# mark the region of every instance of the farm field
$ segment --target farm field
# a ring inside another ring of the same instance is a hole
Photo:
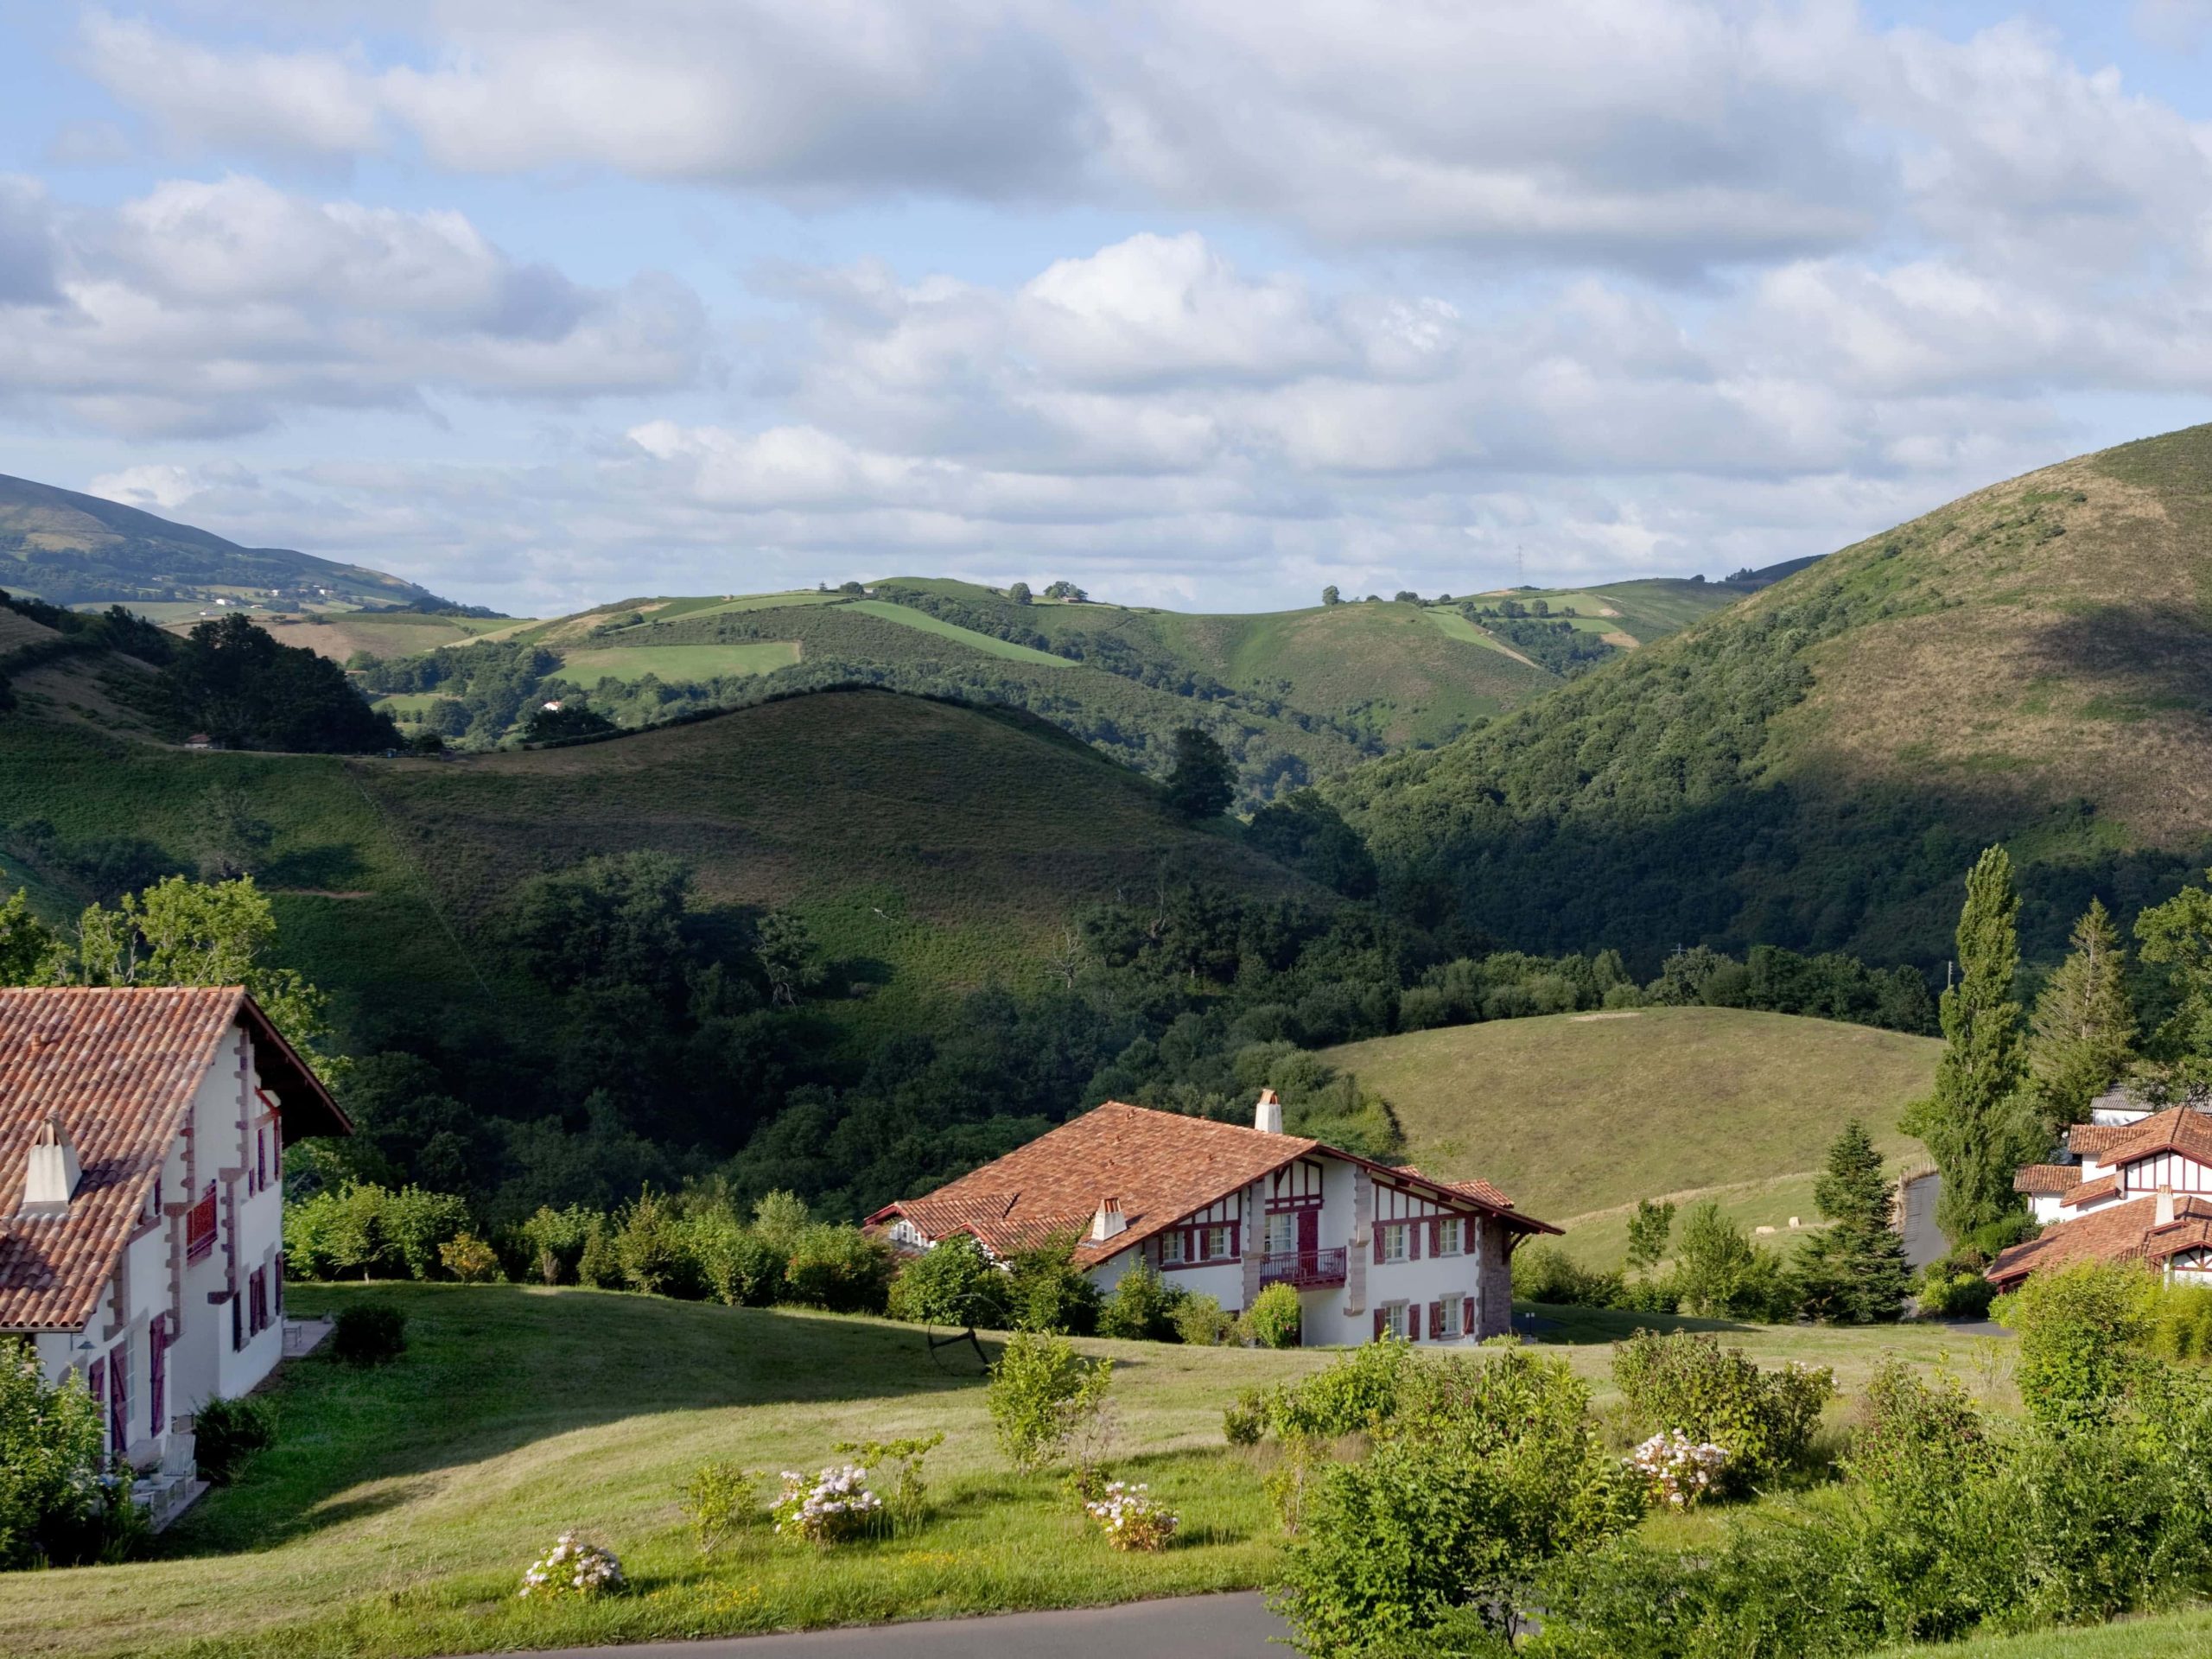
[[[602,677],[636,681],[651,673],[667,682],[762,674],[795,664],[801,659],[801,646],[797,641],[772,641],[706,645],[643,645],[626,647],[617,644],[563,652],[561,677],[588,685]]]
[[[1895,1128],[1899,1111],[1932,1084],[1938,1040],[1836,1022],[1740,1010],[1683,1007],[1524,1018],[1398,1035],[1332,1049],[1324,1056],[1384,1096],[1398,1114],[1412,1161],[1439,1174],[1480,1176],[1502,1186],[1526,1212],[1570,1228],[1562,1247],[1594,1265],[1614,1265],[1625,1244],[1624,1209],[1641,1198],[1714,1196],[1743,1224],[1786,1229],[1790,1214],[1811,1222],[1810,1177],[1828,1142],[1849,1117],[1861,1117],[1886,1155],[1899,1164],[1920,1161],[1919,1146]]]
[[[850,609],[955,641],[986,655],[1039,666],[1069,667],[1076,665],[1070,659],[958,626],[893,601],[872,600],[849,601]]]
[[[1224,1445],[1220,1411],[1242,1388],[1306,1375],[1330,1354],[1093,1341],[1078,1346],[1115,1358],[1118,1439],[1109,1461],[1183,1514],[1183,1541],[1159,1556],[1116,1554],[1075,1510],[1056,1477],[1012,1475],[991,1441],[980,1376],[936,1369],[918,1327],[862,1318],[702,1305],[592,1291],[440,1285],[296,1286],[290,1311],[316,1313],[371,1299],[397,1303],[409,1315],[410,1352],[389,1370],[354,1372],[321,1353],[286,1367],[273,1389],[280,1443],[186,1517],[150,1561],[18,1576],[0,1602],[0,1650],[22,1658],[367,1659],[750,1631],[1017,1608],[1071,1605],[1255,1586],[1268,1575],[1277,1530],[1259,1484],[1267,1457]],[[941,1431],[948,1437],[929,1464],[932,1517],[915,1539],[858,1545],[827,1556],[779,1541],[760,1521],[715,1557],[702,1559],[680,1522],[674,1488],[698,1463],[715,1459],[762,1471],[821,1467],[837,1442]],[[1804,1331],[1745,1327],[1731,1336],[1763,1363],[1840,1363],[1848,1389],[1887,1351],[1932,1365],[1960,1345],[1942,1330]],[[524,1603],[513,1594],[524,1567],[562,1531],[574,1527],[616,1549],[635,1588],[598,1603]],[[1557,1330],[1578,1372],[1602,1377],[1626,1316],[1586,1316]]]
[[[344,613],[327,614],[302,621],[264,623],[282,644],[309,648],[341,664],[360,651],[382,658],[411,655],[453,644],[461,644],[518,626],[512,621],[419,613]],[[199,620],[196,612],[172,626],[171,632],[185,632]]]

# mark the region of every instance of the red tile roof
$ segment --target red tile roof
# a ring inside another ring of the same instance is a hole
[[[2097,1204],[2120,1195],[2123,1190],[2120,1175],[2116,1172],[2093,1181],[2081,1183],[2067,1190],[2061,1197],[2061,1207],[2069,1209]]]
[[[2013,1185],[2015,1192],[2037,1195],[2055,1195],[2067,1193],[2082,1183],[2081,1166],[2074,1165],[2032,1165],[2022,1167],[2016,1174]]]
[[[960,1230],[972,1233],[996,1255],[1033,1246],[1057,1234],[1080,1234],[1074,1259],[1086,1267],[1104,1261],[1308,1153],[1317,1152],[1363,1166],[1380,1175],[1396,1175],[1495,1211],[1520,1230],[1556,1232],[1558,1229],[1512,1211],[1511,1201],[1484,1182],[1444,1183],[1408,1169],[1391,1169],[1312,1140],[1109,1101],[988,1165],[920,1198],[886,1205],[870,1222],[902,1215],[932,1240]],[[1092,1241],[1088,1235],[1098,1205],[1107,1196],[1118,1198],[1127,1228],[1107,1241]]]
[[[2194,1196],[2177,1198],[2173,1221],[2162,1228],[2156,1224],[2156,1200],[2147,1195],[2046,1227],[2038,1236],[2001,1252],[1985,1275],[2001,1287],[2010,1287],[2033,1273],[2082,1261],[2163,1261],[2168,1255],[2204,1242],[2212,1225],[2212,1202]]]
[[[2146,1119],[2133,1124],[2104,1124],[2085,1123],[2069,1126],[2064,1133],[2067,1148],[2077,1154],[2105,1161],[2103,1154],[2111,1148],[2121,1144],[2140,1134]]]
[[[2212,1116],[2183,1106],[2163,1112],[2131,1127],[2136,1133],[2100,1156],[2100,1162],[2116,1166],[2172,1150],[2202,1163],[2212,1164]]]
[[[194,1095],[232,1026],[244,1022],[255,1039],[257,1071],[279,1103],[282,1134],[287,1142],[311,1134],[350,1133],[351,1127],[322,1086],[242,988],[0,988],[0,1330],[77,1330],[89,1319],[146,1204],[148,1192],[186,1118]],[[83,1173],[67,1217],[19,1217],[17,1212],[31,1138],[50,1114],[59,1116],[77,1151]]]

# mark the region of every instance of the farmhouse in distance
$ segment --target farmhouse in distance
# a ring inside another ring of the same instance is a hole
[[[1518,1212],[1506,1196],[1483,1180],[1446,1182],[1283,1132],[1281,1102],[1270,1089],[1260,1094],[1251,1128],[1111,1101],[927,1195],[889,1205],[869,1218],[899,1249],[917,1253],[965,1232],[996,1260],[1058,1237],[1076,1236],[1073,1260],[1103,1293],[1141,1263],[1234,1313],[1249,1307],[1265,1286],[1287,1283],[1299,1293],[1304,1345],[1354,1343],[1389,1337],[1418,1343],[1478,1341],[1510,1329],[1511,1253],[1528,1236],[1561,1230]]]

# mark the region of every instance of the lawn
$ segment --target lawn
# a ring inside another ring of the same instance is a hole
[[[2060,1630],[2008,1637],[1981,1637],[1954,1643],[1894,1649],[1898,1659],[2197,1659],[2212,1651],[2212,1611],[2198,1610],[2125,1620],[2096,1628]]]
[[[708,645],[605,646],[563,652],[563,676],[588,686],[602,677],[632,682],[651,674],[664,682],[705,681],[724,676],[735,677],[767,673],[798,662],[801,652],[798,641],[768,641]]]
[[[1568,1249],[1598,1265],[1618,1263],[1624,1243],[1623,1207],[1645,1197],[1714,1194],[1745,1224],[1786,1228],[1790,1214],[1811,1221],[1809,1173],[1847,1119],[1861,1117],[1885,1153],[1900,1163],[1921,1160],[1918,1145],[1896,1129],[1899,1111],[1932,1084],[1937,1040],[1799,1016],[1695,1007],[1528,1018],[1415,1033],[1343,1046],[1325,1056],[1389,1100],[1405,1132],[1410,1160],[1451,1177],[1479,1176],[1501,1186],[1529,1213],[1570,1227]]]
[[[1260,1485],[1264,1455],[1226,1447],[1220,1410],[1243,1387],[1306,1375],[1330,1355],[1101,1342],[1080,1345],[1116,1359],[1115,1470],[1146,1482],[1185,1519],[1178,1546],[1157,1556],[1116,1554],[1051,1478],[1013,1476],[992,1442],[975,1359],[933,1365],[918,1328],[861,1318],[698,1305],[592,1291],[420,1285],[294,1287],[294,1313],[382,1299],[408,1312],[410,1351],[391,1369],[358,1373],[321,1353],[284,1367],[270,1394],[282,1422],[279,1445],[189,1514],[149,1561],[15,1577],[0,1599],[0,1650],[13,1656],[254,1656],[274,1659],[426,1655],[753,1631],[1004,1609],[1071,1605],[1255,1586],[1268,1574],[1277,1530]],[[930,1464],[931,1517],[916,1537],[818,1554],[754,1525],[710,1560],[696,1554],[677,1510],[673,1488],[698,1462],[721,1459],[761,1471],[820,1467],[838,1440],[946,1432]],[[1964,1363],[1963,1343],[1942,1330],[1787,1331],[1562,1309],[1538,1309],[1541,1340],[1562,1342],[1578,1372],[1602,1379],[1613,1341],[1641,1324],[1721,1330],[1761,1360],[1834,1364],[1853,1389],[1885,1351],[1925,1363]],[[634,1592],[593,1605],[523,1603],[512,1593],[528,1561],[568,1528],[582,1529],[622,1556]]]
[[[1076,666],[1073,660],[963,627],[916,609],[889,601],[852,601],[847,608],[950,639],[988,655],[1033,665],[1067,668]]]

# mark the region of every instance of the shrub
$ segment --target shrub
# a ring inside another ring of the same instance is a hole
[[[1512,1347],[1485,1357],[1461,1356],[1408,1363],[1401,1376],[1399,1408],[1386,1415],[1367,1459],[1325,1470],[1309,1501],[1301,1533],[1287,1545],[1277,1604],[1293,1624],[1298,1646],[1308,1652],[1352,1652],[1399,1643],[1403,1651],[1438,1651],[1442,1631],[1457,1640],[1471,1627],[1510,1641],[1547,1561],[1588,1547],[1632,1525],[1642,1510],[1641,1483],[1601,1447],[1587,1417],[1588,1391],[1563,1362]]]
[[[688,1241],[706,1287],[714,1297],[726,1305],[757,1306],[772,1305],[783,1289],[787,1258],[756,1230],[739,1225],[733,1216],[717,1215],[692,1220]]]
[[[858,1457],[868,1469],[880,1470],[887,1465],[895,1469],[895,1478],[887,1508],[895,1532],[909,1533],[919,1528],[925,1514],[926,1484],[922,1471],[925,1457],[944,1441],[944,1433],[938,1432],[925,1437],[912,1437],[885,1441],[842,1442],[832,1448],[839,1454]]]
[[[588,1599],[620,1591],[626,1583],[618,1558],[608,1548],[582,1540],[575,1533],[563,1533],[546,1555],[533,1562],[526,1573],[518,1596],[546,1598],[573,1597]]]
[[[841,1312],[883,1313],[894,1264],[889,1248],[850,1226],[812,1223],[801,1230],[792,1245],[784,1275],[788,1300]]]
[[[754,1476],[736,1464],[710,1461],[698,1465],[678,1490],[679,1508],[691,1529],[701,1555],[711,1555],[742,1523],[753,1501]]]
[[[1181,1340],[1174,1316],[1186,1294],[1179,1288],[1168,1286],[1156,1269],[1141,1261],[1126,1269],[1100,1311],[1097,1329],[1100,1335],[1120,1338],[1168,1342]]]
[[[1709,1442],[1695,1442],[1680,1430],[1669,1430],[1655,1434],[1636,1447],[1629,1462],[1647,1481],[1652,1502],[1676,1509],[1692,1507],[1715,1487],[1731,1458],[1726,1449]]]
[[[604,1217],[595,1214],[589,1218],[576,1267],[576,1281],[582,1286],[611,1289],[623,1288],[627,1282],[625,1269],[616,1248],[614,1230]]]
[[[406,1316],[398,1308],[384,1303],[365,1303],[340,1308],[335,1318],[332,1339],[334,1353],[340,1361],[359,1367],[380,1365],[397,1360],[404,1351]]]
[[[2153,1300],[2149,1317],[2149,1345],[2152,1352],[2170,1361],[2212,1361],[2212,1287],[2164,1287]]]
[[[864,1535],[884,1508],[880,1499],[866,1485],[867,1468],[849,1464],[826,1467],[814,1478],[795,1471],[783,1471],[784,1487],[773,1508],[775,1530],[779,1535],[825,1547]]]
[[[1834,1393],[1832,1372],[1793,1365],[1764,1374],[1737,1349],[1724,1351],[1710,1334],[1680,1332],[1662,1336],[1642,1330],[1613,1350],[1612,1375],[1641,1433],[1678,1431],[1723,1447],[1729,1455],[1726,1485],[1734,1490],[1800,1467],[1806,1462],[1822,1407]]]
[[[1185,1294],[1174,1308],[1173,1321],[1179,1341],[1191,1345],[1218,1345],[1230,1341],[1237,1323],[1226,1313],[1217,1299],[1203,1293]]]
[[[100,1485],[103,1439],[99,1411],[79,1376],[73,1373],[49,1388],[31,1344],[0,1337],[0,1567],[15,1568],[75,1558],[75,1541],[87,1533],[95,1509],[107,1500]]]
[[[648,1294],[695,1300],[704,1294],[705,1283],[688,1244],[683,1224],[669,1198],[647,1188],[622,1212],[611,1243],[625,1281],[631,1287]]]
[[[2038,1422],[2055,1428],[2082,1427],[2103,1421],[2143,1363],[2138,1348],[2150,1333],[2156,1281],[2137,1265],[2082,1262],[2030,1276],[2010,1302],[2007,1321],[2018,1333],[2016,1379],[2024,1404]]]
[[[498,1255],[489,1244],[472,1233],[463,1232],[439,1247],[441,1266],[454,1279],[464,1283],[486,1283],[500,1281],[503,1277]]]
[[[1085,1503],[1086,1511],[1099,1523],[1112,1548],[1126,1551],[1155,1551],[1166,1548],[1179,1525],[1179,1516],[1149,1497],[1147,1485],[1107,1482],[1101,1497]]]
[[[1096,1331],[1101,1300],[1096,1287],[1072,1261],[1073,1237],[1061,1237],[1013,1255],[1008,1263],[1011,1283],[1010,1305],[1016,1325],[1023,1331],[1089,1336]]]
[[[382,1226],[391,1250],[408,1277],[420,1281],[435,1277],[439,1268],[441,1247],[467,1230],[472,1223],[465,1201],[454,1195],[432,1192],[412,1185],[383,1196]]]
[[[466,1203],[457,1197],[411,1186],[395,1191],[371,1183],[356,1183],[334,1193],[327,1190],[287,1205],[284,1226],[288,1268],[302,1278],[433,1278],[439,1272],[441,1247],[471,1226]]]
[[[1048,1465],[1061,1456],[1079,1427],[1100,1414],[1110,1382],[1112,1362],[1107,1358],[1086,1363],[1062,1336],[1024,1332],[1011,1337],[991,1371],[986,1401],[1001,1447],[1016,1468],[1028,1472]]]
[[[1409,1343],[1386,1339],[1362,1345],[1324,1370],[1270,1396],[1269,1427],[1279,1435],[1330,1439],[1376,1429],[1397,1411],[1402,1382],[1415,1357]]]
[[[1514,1297],[1519,1300],[1551,1305],[1606,1308],[1621,1306],[1625,1289],[1622,1274],[1585,1268],[1554,1246],[1537,1245],[1516,1251],[1511,1264]]]
[[[1260,1388],[1251,1388],[1242,1391],[1224,1413],[1224,1438],[1231,1446],[1251,1446],[1258,1444],[1268,1427],[1274,1408],[1271,1391]]]
[[[1302,1314],[1299,1294],[1292,1286],[1277,1283],[1262,1287],[1243,1315],[1243,1325],[1254,1341],[1269,1349],[1287,1349],[1300,1344]]]
[[[954,1235],[902,1264],[890,1287],[887,1307],[893,1317],[912,1322],[957,1327],[971,1325],[1001,1328],[1009,1323],[1008,1307],[1012,1282],[1007,1274],[991,1262],[978,1242],[969,1235]]]
[[[1991,1450],[1980,1410],[1955,1379],[1923,1380],[1902,1362],[1891,1359],[1876,1370],[1860,1400],[1847,1470],[1854,1479],[1880,1490],[1935,1470],[1945,1478],[1965,1465],[1980,1465]]]
[[[519,1230],[531,1262],[531,1268],[545,1285],[575,1281],[579,1260],[592,1224],[597,1219],[595,1213],[579,1205],[559,1210],[543,1205],[521,1226]]]
[[[268,1448],[276,1440],[275,1415],[264,1403],[250,1399],[225,1399],[218,1397],[207,1400],[194,1415],[194,1447],[199,1477],[213,1485],[229,1485],[238,1469],[252,1452]]]
[[[1953,1319],[1980,1319],[1986,1316],[1995,1295],[1995,1287],[1978,1270],[1938,1271],[1943,1264],[1931,1264],[1923,1274],[1916,1290],[1918,1312],[1923,1318]]]
[[[1740,1229],[1726,1218],[1716,1202],[1708,1201],[1693,1207],[1683,1219],[1675,1258],[1675,1281],[1683,1311],[1703,1316],[1786,1319],[1795,1313],[1796,1300],[1779,1255],[1756,1248]]]

